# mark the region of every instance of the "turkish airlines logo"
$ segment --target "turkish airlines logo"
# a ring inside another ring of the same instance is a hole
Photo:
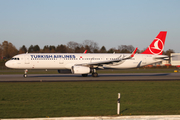
[[[163,51],[163,47],[164,45],[161,39],[155,38],[151,45],[149,47],[149,51],[153,54],[159,54]]]

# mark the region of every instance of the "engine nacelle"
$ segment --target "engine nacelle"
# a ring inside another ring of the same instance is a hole
[[[58,71],[58,73],[64,74],[68,73],[66,74],[71,73],[72,73],[70,69],[61,69],[56,71]]]
[[[73,74],[86,74],[90,73],[90,68],[89,67],[81,66],[72,66],[72,69],[71,70]]]

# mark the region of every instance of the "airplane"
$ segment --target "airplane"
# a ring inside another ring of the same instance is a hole
[[[100,53],[47,53],[27,53],[15,55],[12,59],[8,60],[5,64],[5,66],[9,68],[20,69],[25,69],[23,77],[24,76],[26,79],[27,75],[28,69],[54,69],[58,70],[59,73],[65,73],[80,74],[84,77],[86,77],[91,73],[93,77],[98,77],[97,69],[104,69],[108,68],[113,69],[121,69],[136,68],[163,61],[164,60],[168,58],[168,56],[166,55],[162,55],[164,47],[167,31],[160,31],[156,38],[154,39],[147,49],[143,52],[139,54],[136,54],[137,48],[131,53]]]

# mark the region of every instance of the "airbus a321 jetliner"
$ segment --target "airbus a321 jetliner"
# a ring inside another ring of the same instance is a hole
[[[168,58],[168,56],[162,54],[165,42],[166,35],[167,31],[161,31],[149,46],[143,53],[139,54],[135,54],[137,49],[137,47],[132,54],[118,54],[114,53],[109,54],[105,53],[104,54],[100,53],[95,54],[95,53],[90,54],[86,53],[87,54],[81,53],[32,53],[20,54],[15,56],[10,60],[5,63],[5,64],[8,68],[21,69],[25,69],[25,72],[24,77],[27,77],[27,73],[28,69],[57,69],[59,73],[70,72],[68,73],[78,74],[82,74],[83,77],[86,77],[91,72],[93,77],[97,77],[98,75],[99,74],[95,71],[98,69],[112,68],[116,69],[120,69],[135,68],[144,66],[162,61],[166,58]]]

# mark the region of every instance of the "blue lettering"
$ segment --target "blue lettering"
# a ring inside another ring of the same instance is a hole
[[[34,55],[34,58],[37,58],[37,55]]]
[[[74,55],[30,55],[32,59],[33,58],[76,58],[76,56]]]
[[[69,55],[66,55],[66,58],[69,58]]]
[[[49,58],[52,58],[52,55],[49,55]]]

